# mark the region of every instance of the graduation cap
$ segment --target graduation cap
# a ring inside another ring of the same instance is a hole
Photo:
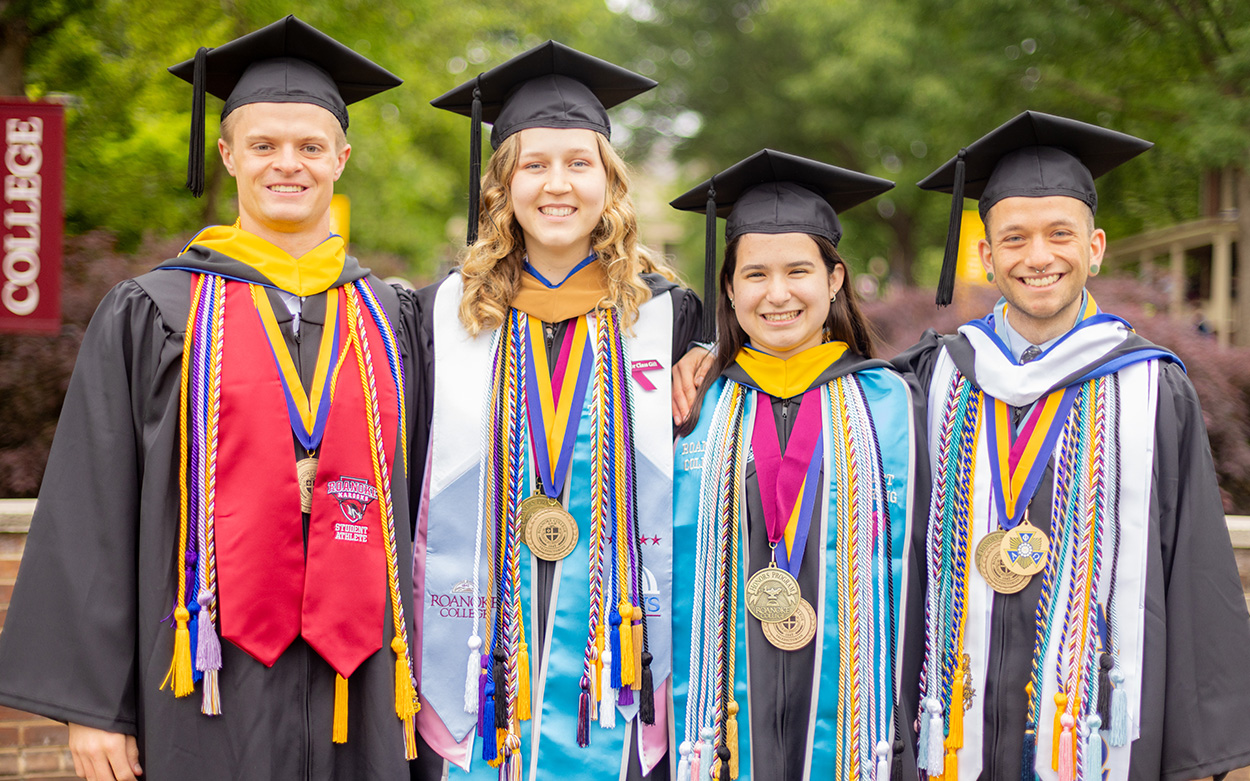
[[[713,341],[715,337],[715,307],[710,304],[716,298],[716,217],[726,217],[726,242],[748,233],[806,233],[824,237],[836,246],[843,233],[837,214],[891,189],[895,185],[891,181],[778,151],[764,149],[721,172],[672,201],[670,205],[678,209],[706,214],[704,309],[704,341]]]
[[[1041,197],[1057,195],[1072,197],[1084,202],[1096,213],[1097,199],[1094,179],[1149,149],[1153,144],[1140,138],[1068,118],[1032,111],[1025,111],[976,141],[918,184],[923,189],[952,193],[953,197],[946,249],[937,292],[937,304],[944,306],[951,302],[959,243],[962,202],[965,197],[978,198],[982,220],[996,202],[1011,197]]]
[[[511,135],[530,127],[590,129],[610,138],[610,124],[606,110],[656,86],[655,81],[557,42],[549,40],[481,74],[431,101],[431,106],[472,117],[470,149],[470,216],[468,230],[468,245],[476,242],[480,190],[481,122],[492,123],[491,144],[494,150]]]
[[[168,68],[169,72],[193,84],[193,106],[187,186],[197,198],[202,195],[204,184],[204,101],[206,92],[224,100],[222,119],[241,106],[256,102],[307,103],[323,107],[334,116],[345,131],[348,126],[347,105],[400,85],[403,80],[291,14],[269,25],[216,48],[200,47],[194,58]]]

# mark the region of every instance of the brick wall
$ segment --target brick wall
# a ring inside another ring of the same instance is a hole
[[[67,780],[75,778],[71,756],[67,746],[69,729],[63,724],[0,705],[0,779],[63,779]],[[26,538],[25,532],[9,530],[21,527],[21,520],[12,509],[0,509],[0,627],[3,626]],[[29,523],[27,510],[25,523]]]

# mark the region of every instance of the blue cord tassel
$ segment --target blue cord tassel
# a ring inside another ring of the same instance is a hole
[[[1021,764],[1021,781],[1034,781],[1035,773],[1036,747],[1037,747],[1035,725],[1031,722],[1026,725],[1023,746]]]
[[[495,685],[493,681],[488,681],[486,685],[486,692],[483,722],[490,727],[486,730],[487,734],[482,736],[483,743],[482,752],[483,761],[491,762],[497,757],[497,743],[494,726],[495,720],[495,706],[494,697]]]
[[[927,771],[927,748],[929,740],[929,720],[924,713],[922,707],[922,713],[919,719],[920,725],[920,731],[917,746],[919,747],[917,759],[917,769],[923,771]]]
[[[1128,734],[1127,693],[1123,687],[1124,677],[1123,672],[1117,668],[1111,671],[1110,678],[1114,686],[1111,701],[1111,716],[1108,743],[1113,747],[1122,747],[1128,744]]]
[[[609,631],[611,644],[612,656],[611,676],[612,688],[620,690],[621,686],[621,659],[619,634],[621,623],[620,613],[615,610],[610,610],[609,620],[611,627]]]
[[[1094,714],[1089,716],[1087,720],[1088,730],[1087,741],[1084,754],[1084,778],[1088,781],[1097,781],[1102,778],[1103,755],[1103,741],[1100,731],[1102,724],[1102,720],[1098,715]]]

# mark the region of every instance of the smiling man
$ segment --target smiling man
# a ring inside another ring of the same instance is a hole
[[[400,79],[291,16],[170,69],[195,86],[188,187],[203,193],[204,93],[225,99],[218,151],[238,187],[239,221],[202,230],[181,255],[109,292],[88,328],[65,401],[0,648],[0,703],[68,722],[76,773],[85,778],[270,779],[404,778],[415,749],[412,659],[405,617],[412,617],[411,588],[397,566],[411,557],[404,374],[411,371],[396,293],[346,254],[343,238],[331,234],[329,205],[349,156],[347,104],[396,86]]]
[[[918,764],[932,779],[1024,778],[1174,780],[1202,778],[1250,764],[1250,624],[1229,541],[1201,409],[1180,360],[1136,335],[1125,321],[1100,311],[1084,284],[1101,265],[1107,237],[1093,222],[1098,200],[1093,179],[1148,149],[1148,141],[1065,118],[1026,111],[961,152],[919,186],[954,193],[953,227],[965,196],[977,198],[988,237],[979,244],[984,269],[1003,295],[993,313],[947,337],[928,331],[919,345],[895,359],[899,368],[916,373],[928,393],[933,486],[926,556],[926,610],[914,623],[906,656],[919,690]],[[938,303],[949,302],[953,275],[947,273]],[[947,249],[958,247],[957,226]]]

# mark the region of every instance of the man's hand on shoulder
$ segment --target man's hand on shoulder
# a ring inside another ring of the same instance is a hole
[[[688,416],[696,398],[698,390],[712,364],[713,354],[701,347],[694,346],[674,365],[672,372],[672,410],[675,425],[680,425]]]
[[[109,732],[81,725],[69,723],[69,745],[73,759],[75,775],[90,781],[136,781],[136,777],[142,775],[136,738],[130,735]]]

